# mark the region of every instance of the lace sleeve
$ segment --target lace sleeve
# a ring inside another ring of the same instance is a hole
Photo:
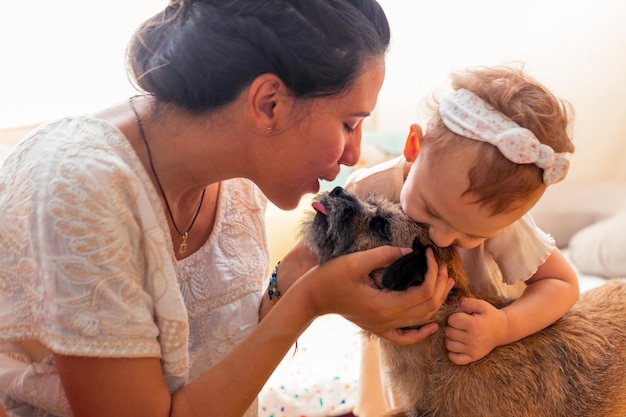
[[[486,243],[486,248],[491,254],[501,270],[503,281],[508,284],[512,284],[529,279],[546,260],[555,248],[555,242],[553,238],[537,227],[529,212],[515,223],[504,229],[497,235]]]
[[[0,202],[3,213],[0,228],[7,233],[0,233],[0,266],[4,271],[0,285],[0,333],[5,340],[33,338],[39,340],[55,352],[89,356],[159,356],[158,330],[153,313],[152,296],[146,291],[145,268],[142,262],[147,245],[141,236],[147,232],[141,222],[140,210],[142,191],[135,175],[106,149],[69,149],[66,144],[47,138],[28,147],[24,146],[14,158],[15,166],[10,178],[3,178],[0,188],[11,197]]]

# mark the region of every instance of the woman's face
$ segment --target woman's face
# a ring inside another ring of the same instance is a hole
[[[363,121],[373,111],[383,82],[385,72],[384,57],[371,61],[364,72],[347,91],[338,96],[313,99],[297,110],[296,122],[285,132],[287,139],[280,150],[275,162],[279,161],[283,166],[277,166],[269,162],[273,169],[280,169],[282,180],[275,184],[270,184],[264,191],[268,198],[281,209],[294,209],[304,194],[319,192],[320,180],[334,181],[340,170],[340,165],[352,166],[359,162]]]

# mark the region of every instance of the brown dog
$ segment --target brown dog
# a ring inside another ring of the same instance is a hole
[[[396,417],[626,417],[626,283],[616,280],[582,294],[578,303],[562,318],[544,330],[509,345],[498,347],[481,360],[462,366],[453,364],[447,357],[444,331],[448,315],[458,310],[458,303],[462,297],[483,298],[470,290],[459,256],[454,249],[433,247],[438,263],[448,262],[450,275],[457,283],[440,310],[432,319],[439,323],[441,330],[421,343],[408,346],[397,346],[379,338],[383,367],[400,409],[394,413]],[[304,239],[317,253],[321,263],[339,255],[387,244],[395,246],[413,246],[414,252],[402,258],[385,270],[371,275],[378,286],[398,290],[422,283],[426,269],[425,248],[432,245],[425,228],[409,219],[398,204],[372,197],[365,203],[338,187],[331,192],[318,195],[313,205],[317,212],[304,226]],[[511,301],[489,299],[492,304],[502,307]]]

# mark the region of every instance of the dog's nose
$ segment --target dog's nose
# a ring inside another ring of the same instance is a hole
[[[335,197],[347,198],[349,196],[346,190],[343,188],[339,186],[337,186],[330,192],[330,196]]]

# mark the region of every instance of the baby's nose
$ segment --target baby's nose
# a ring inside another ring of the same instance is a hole
[[[433,243],[437,246],[443,248],[450,246],[454,243],[458,235],[449,229],[437,227],[437,228],[430,226],[428,230],[429,236]]]

